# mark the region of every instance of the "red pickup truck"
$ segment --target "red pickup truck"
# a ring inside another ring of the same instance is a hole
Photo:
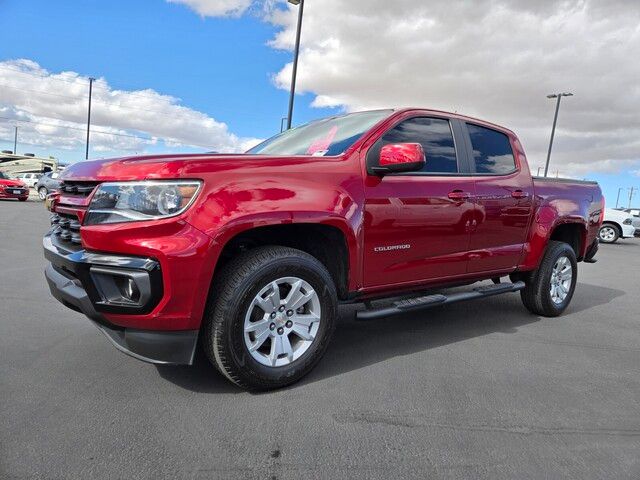
[[[567,308],[576,286],[578,261],[594,261],[604,208],[603,197],[597,183],[533,178],[517,135],[503,127],[455,114],[421,109],[363,111],[319,120],[275,136],[244,154],[156,155],[76,163],[65,170],[60,191],[49,199],[52,229],[45,237],[46,275],[53,297],[88,316],[117,348],[141,360],[165,364],[191,364],[198,344],[221,373],[237,385],[251,389],[270,389],[290,384],[308,373],[324,354],[335,327],[338,304],[362,302],[356,318],[367,320],[490,295],[519,291],[525,307],[536,315],[557,316]],[[447,293],[443,288],[494,280],[463,292]]]

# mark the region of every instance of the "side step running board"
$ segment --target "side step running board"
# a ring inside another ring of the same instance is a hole
[[[393,306],[377,309],[364,310],[356,312],[356,320],[370,320],[389,316],[416,310],[424,309],[436,306],[492,296],[500,294],[519,291],[525,288],[525,283],[521,281],[513,283],[501,283],[483,286],[476,288],[469,292],[453,293],[449,295],[438,294],[423,296],[402,300],[395,302]]]

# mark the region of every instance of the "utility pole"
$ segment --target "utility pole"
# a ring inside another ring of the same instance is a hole
[[[88,109],[87,124],[86,147],[86,152],[85,159],[88,159],[89,153],[90,130],[91,112],[92,89],[93,82],[95,81],[95,78],[89,76],[89,90]]]
[[[618,207],[619,202],[620,194],[623,189],[621,186],[618,190],[616,202],[616,204],[615,208],[619,208]]]
[[[14,147],[13,151],[16,156],[17,154],[17,143],[18,131],[18,127],[17,125],[13,128],[15,128],[14,135]]]
[[[628,208],[631,208],[631,204],[634,193],[634,190],[638,190],[633,187],[632,187],[628,190],[630,191],[629,196]]]
[[[295,47],[291,86],[287,122],[287,129],[291,129],[293,112],[296,82],[298,62],[303,14],[304,4],[304,0],[288,0],[288,2],[299,7]]]
[[[548,152],[546,163],[544,176],[547,177],[550,159],[554,137],[557,121],[559,109],[560,105],[561,97],[566,96],[573,96],[573,93],[560,93],[556,94],[551,94],[546,96],[550,99],[553,98],[557,98],[555,113],[553,123]]]

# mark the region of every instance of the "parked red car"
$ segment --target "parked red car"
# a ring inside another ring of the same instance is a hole
[[[518,291],[526,308],[537,315],[558,316],[567,308],[576,286],[578,261],[594,261],[604,204],[599,186],[592,182],[532,178],[520,140],[508,129],[476,119],[438,111],[409,109],[361,112],[325,119],[279,134],[244,154],[155,155],[78,163],[65,170],[59,194],[52,199],[52,230],[44,238],[45,257],[51,262],[45,272],[52,293],[59,301],[91,318],[117,348],[137,358],[156,363],[191,364],[198,341],[213,364],[231,381],[245,388],[266,389],[290,384],[308,373],[324,354],[335,327],[337,306],[341,303],[365,303],[357,318],[367,320],[464,300]],[[495,283],[451,294],[441,291],[444,287],[471,284],[488,278]],[[372,307],[371,299],[387,299],[386,305]]]
[[[6,174],[0,171],[0,199],[17,199],[20,201],[27,201],[29,194],[29,187],[22,181],[9,178]]]

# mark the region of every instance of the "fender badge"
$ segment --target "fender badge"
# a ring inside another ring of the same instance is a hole
[[[398,244],[400,245],[396,245],[382,246],[374,247],[374,252],[385,252],[390,251],[403,250],[410,249],[412,245],[408,244]]]

